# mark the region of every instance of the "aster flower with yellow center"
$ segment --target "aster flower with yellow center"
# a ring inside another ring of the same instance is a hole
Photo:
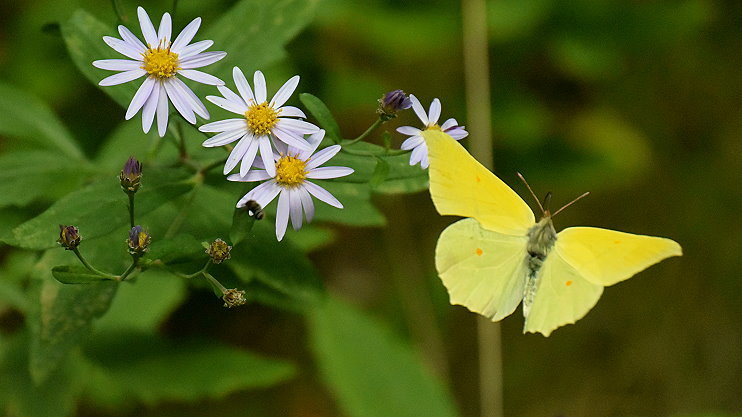
[[[149,132],[156,114],[158,132],[160,136],[164,136],[168,125],[169,101],[176,109],[189,123],[196,124],[196,114],[208,120],[209,114],[203,103],[179,77],[184,77],[200,83],[212,85],[224,85],[223,81],[213,76],[195,69],[217,62],[226,56],[226,52],[203,52],[213,45],[213,41],[205,40],[189,44],[200,27],[201,19],[197,18],[190,22],[172,42],[172,25],[171,16],[166,12],[162,17],[158,30],[156,31],[146,11],[140,6],[137,11],[142,32],[146,45],[139,40],[129,29],[121,25],[117,27],[122,39],[106,36],[102,38],[112,49],[131,59],[108,59],[93,61],[93,65],[98,68],[121,72],[103,79],[98,85],[107,86],[125,83],[146,76],[145,80],[135,94],[127,110],[125,118],[129,120],[142,109],[142,126],[145,133]]]
[[[468,133],[463,126],[458,126],[458,122],[452,118],[445,121],[442,125],[437,125],[441,114],[441,104],[438,98],[433,99],[427,114],[419,100],[414,95],[410,94],[409,98],[412,103],[413,110],[424,125],[423,129],[419,129],[411,126],[404,126],[397,128],[398,132],[410,137],[403,142],[401,146],[401,150],[412,150],[410,160],[410,165],[420,164],[423,169],[429,167],[428,156],[428,150],[422,135],[422,132],[426,130],[437,130],[442,131],[456,140],[460,140],[466,137]]]
[[[305,151],[310,149],[309,143],[304,139],[305,135],[317,132],[320,128],[297,118],[307,118],[299,108],[284,105],[296,89],[299,81],[299,76],[292,77],[279,89],[271,100],[267,102],[267,92],[265,78],[261,71],[256,71],[253,78],[254,84],[254,92],[239,67],[233,68],[233,77],[239,95],[223,85],[218,87],[223,97],[213,96],[205,97],[218,106],[241,116],[240,118],[227,119],[203,125],[198,129],[204,132],[219,133],[204,142],[203,147],[216,147],[238,141],[229,156],[223,170],[225,176],[240,163],[240,176],[245,176],[254,164],[259,149],[263,166],[271,176],[276,176],[276,171],[272,145],[277,147],[279,143]]]
[[[274,174],[270,174],[264,167],[262,161],[256,161],[256,168],[245,175],[232,174],[227,179],[231,181],[248,182],[267,180],[250,191],[236,204],[238,208],[244,207],[250,200],[264,207],[278,196],[278,205],[276,219],[276,235],[279,242],[283,238],[290,218],[294,230],[300,229],[304,218],[308,224],[314,216],[314,205],[312,196],[334,207],[343,208],[342,204],[330,193],[310,180],[337,178],[352,174],[354,169],[336,166],[320,167],[339,152],[341,147],[337,145],[330,146],[315,153],[314,152],[324,137],[325,131],[320,130],[310,136],[308,142],[311,148],[302,150],[292,146],[279,146],[280,154],[275,156]]]

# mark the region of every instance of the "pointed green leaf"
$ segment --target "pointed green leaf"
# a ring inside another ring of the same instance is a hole
[[[309,319],[312,349],[323,378],[346,415],[354,417],[405,417],[409,416],[452,417],[457,415],[451,396],[443,384],[431,375],[415,352],[387,329],[360,311],[346,304],[328,297],[325,305],[313,309]]]
[[[80,265],[67,265],[63,266],[55,266],[52,270],[52,274],[57,281],[64,284],[89,284],[111,279],[92,272]]]
[[[387,177],[389,173],[390,169],[388,162],[381,158],[377,158],[376,166],[372,175],[369,181],[369,184],[373,190],[374,189],[381,185]]]
[[[256,220],[254,217],[249,214],[247,208],[236,208],[233,215],[232,224],[230,231],[230,242],[235,246],[244,240],[250,233]]]
[[[316,119],[321,127],[326,130],[326,136],[330,138],[335,143],[340,143],[342,137],[339,126],[327,106],[317,97],[308,93],[303,93],[299,95],[301,101],[312,116]]]
[[[0,134],[10,136],[22,138],[36,142],[61,152],[59,159],[71,158],[77,162],[85,157],[67,129],[43,101],[35,97],[7,84],[0,82]]]

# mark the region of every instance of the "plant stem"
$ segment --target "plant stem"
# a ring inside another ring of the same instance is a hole
[[[207,272],[202,272],[203,276],[211,283],[213,287],[217,289],[223,294],[228,290],[217,280],[210,274]]]
[[[130,227],[133,228],[135,227],[134,203],[135,201],[135,195],[136,194],[127,192],[128,197],[129,201],[129,209]]]
[[[126,271],[120,275],[119,280],[120,281],[125,281],[128,276],[134,271],[138,264],[139,256],[135,255],[132,255],[132,264],[128,267]]]
[[[87,262],[87,260],[83,257],[78,248],[74,248],[73,251],[85,268],[99,276],[111,279],[115,279],[115,276],[101,271],[95,268]]]
[[[385,150],[382,152],[364,151],[360,151],[351,149],[347,149],[344,144],[340,151],[351,155],[366,156],[392,156],[405,154],[411,151],[408,150]]]
[[[343,146],[350,146],[364,139],[380,126],[384,123],[383,122],[379,117],[370,127],[359,136],[356,138],[350,141],[345,143]]]

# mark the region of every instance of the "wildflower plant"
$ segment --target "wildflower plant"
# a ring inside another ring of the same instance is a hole
[[[99,377],[118,382],[116,366],[94,361],[97,334],[134,339],[133,349],[140,345],[150,348],[140,357],[128,351],[133,378],[124,378],[107,393],[134,402],[151,403],[173,399],[167,389],[148,383],[147,374],[179,369],[196,382],[183,388],[182,397],[191,400],[221,396],[233,391],[284,381],[292,376],[293,365],[285,360],[270,359],[222,344],[176,346],[157,331],[160,324],[186,301],[186,290],[214,292],[216,308],[228,307],[237,315],[245,304],[258,303],[308,314],[315,326],[343,326],[323,311],[345,311],[354,325],[372,335],[376,330],[363,315],[329,299],[323,281],[307,254],[311,249],[330,243],[334,226],[383,226],[386,220],[371,198],[426,190],[428,172],[410,164],[410,155],[425,168],[424,144],[418,143],[419,129],[405,128],[399,131],[413,136],[399,150],[395,144],[404,138],[393,133],[397,116],[412,106],[420,117],[420,101],[400,90],[382,92],[368,103],[369,128],[348,138],[323,100],[307,92],[298,94],[300,75],[289,78],[271,95],[262,68],[282,57],[285,44],[298,29],[292,16],[308,15],[313,3],[289,4],[241,0],[216,23],[194,17],[177,33],[176,10],[164,12],[156,28],[143,6],[128,14],[116,9],[121,26],[103,22],[81,9],[60,26],[70,57],[90,83],[109,95],[120,108],[96,109],[120,115],[120,125],[102,144],[100,154],[91,159],[60,120],[45,106],[34,117],[12,120],[21,139],[34,138],[54,184],[38,181],[18,194],[0,196],[4,205],[44,207],[38,214],[0,230],[0,239],[33,266],[34,285],[18,286],[29,291],[28,338],[18,339],[19,351],[29,351],[26,379],[39,387],[70,377],[83,381],[57,414],[43,413],[37,415],[70,415],[75,396],[96,391],[96,379],[76,375],[94,368]],[[177,362],[192,355],[213,358],[215,370],[235,367],[229,387],[218,383],[223,376]],[[394,349],[396,340],[381,340],[392,362],[403,363],[408,353]],[[441,108],[437,98],[423,121],[427,128],[436,128]],[[459,139],[467,134],[452,118],[438,128]],[[32,97],[13,90],[18,106],[40,107]],[[275,22],[271,35],[259,35],[263,22]],[[23,159],[27,142],[8,155]],[[414,370],[411,377],[424,385],[430,381]],[[433,386],[434,397],[446,396],[445,390]],[[202,24],[210,40],[197,37]],[[156,118],[158,135],[148,134]],[[23,184],[25,172],[18,168],[17,176]],[[130,120],[141,111],[141,124]],[[147,363],[165,364],[153,370]],[[290,222],[295,232],[285,233]],[[251,83],[244,74],[250,68]],[[52,127],[38,130],[36,124]]]

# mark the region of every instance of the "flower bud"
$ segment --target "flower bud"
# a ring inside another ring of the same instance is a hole
[[[224,302],[224,307],[230,308],[246,304],[245,291],[234,289],[228,289],[224,291],[222,298]]]
[[[129,238],[127,239],[127,243],[129,251],[133,255],[138,255],[140,256],[147,252],[151,241],[151,235],[147,232],[143,230],[141,226],[137,225],[129,231]]]
[[[136,158],[130,157],[125,164],[119,176],[122,189],[128,194],[136,193],[140,186],[142,171],[142,165]]]
[[[57,242],[67,250],[74,250],[79,246],[81,239],[78,228],[74,226],[69,226],[59,225],[60,231],[60,236]]]
[[[206,252],[209,256],[214,264],[219,264],[224,261],[230,259],[231,256],[230,253],[232,246],[230,246],[224,241],[220,239],[216,239],[213,243],[212,242],[206,250]]]
[[[408,96],[404,92],[403,90],[395,90],[385,94],[383,97],[378,100],[379,104],[377,111],[383,121],[387,121],[395,118],[398,111],[410,108],[412,103]]]

